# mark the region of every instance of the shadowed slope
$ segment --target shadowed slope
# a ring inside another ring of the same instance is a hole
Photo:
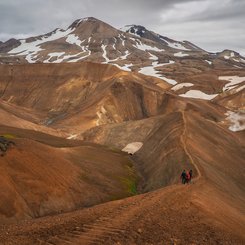
[[[0,210],[0,219],[2,223],[29,218],[33,218],[73,210],[77,208],[94,205],[99,203],[124,197],[133,194],[136,183],[136,178],[131,162],[125,154],[118,152],[114,152],[104,147],[93,144],[81,144],[80,146],[72,147],[59,148],[52,146],[45,145],[29,139],[14,139],[16,146],[8,150],[5,156],[0,158],[1,191]],[[46,140],[52,142],[52,137],[46,135]],[[26,138],[30,132],[26,131]]]

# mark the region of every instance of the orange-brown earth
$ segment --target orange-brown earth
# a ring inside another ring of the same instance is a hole
[[[230,131],[225,121],[227,109],[219,100],[207,101],[181,98],[171,92],[168,85],[158,86],[159,80],[132,73],[123,72],[111,66],[88,63],[52,65],[35,64],[31,70],[28,65],[14,66],[0,66],[1,72],[0,84],[4,103],[0,108],[5,118],[1,117],[0,134],[12,137],[17,144],[8,150],[5,156],[0,159],[1,190],[0,211],[0,238],[2,244],[244,244],[245,240],[244,231],[245,227],[244,204],[245,199],[244,180],[244,134]],[[186,186],[179,184],[179,176],[183,168],[194,170],[194,178],[192,183]],[[143,146],[132,157],[120,151],[131,142],[142,142]],[[19,121],[8,126],[6,121],[12,113]],[[67,140],[62,133],[76,134],[73,138],[78,140]],[[46,121],[65,113],[67,114],[50,123]],[[24,122],[36,125],[35,131],[28,125],[23,126]],[[137,183],[137,195],[127,198],[119,199],[134,194]],[[52,135],[48,130],[58,133]],[[239,99],[233,103],[240,103]],[[32,91],[27,91],[30,86]],[[13,75],[5,75],[9,72]]]
[[[73,210],[82,207],[92,206],[99,203],[124,197],[132,194],[133,186],[136,182],[136,176],[131,161],[126,154],[104,147],[93,144],[86,144],[82,142],[65,140],[61,138],[54,137],[42,134],[38,142],[30,138],[34,138],[38,136],[26,130],[22,137],[18,137],[13,134],[16,129],[8,128],[0,128],[1,133],[9,135],[17,138],[12,139],[16,145],[10,148],[4,156],[0,158],[1,176],[1,182],[0,219],[1,224],[20,220],[33,218]]]

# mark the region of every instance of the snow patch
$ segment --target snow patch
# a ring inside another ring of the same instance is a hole
[[[176,91],[181,89],[185,87],[190,87],[194,85],[195,84],[189,83],[182,83],[178,84],[171,88],[171,90],[172,90]]]
[[[76,139],[78,135],[76,134],[75,134],[68,136],[67,139]]]
[[[188,49],[185,47],[179,42],[171,42],[163,38],[159,38],[162,40],[167,43],[168,46],[175,49],[184,50],[188,51],[191,49]]]
[[[235,57],[235,56],[234,52],[230,52],[230,55],[224,55],[225,60],[226,59],[229,59],[233,57]]]
[[[208,60],[204,60],[210,65],[212,65],[212,62]]]
[[[70,29],[68,29],[64,31],[60,29],[58,29],[53,33],[49,36],[43,36],[42,38],[29,43],[26,42],[26,40],[20,40],[21,44],[17,47],[13,49],[8,52],[9,54],[22,55],[26,55],[26,60],[30,63],[35,63],[36,60],[34,60],[38,52],[43,50],[45,49],[40,48],[40,45],[44,43],[52,41],[57,40],[66,36],[70,34],[74,29],[68,28]]]
[[[175,53],[174,56],[177,57],[182,57],[189,56],[189,54],[185,54],[181,52],[177,52],[179,53]]]
[[[174,85],[178,83],[173,79],[172,79],[162,76],[161,78],[167,82],[168,83],[172,85]]]
[[[152,76],[162,79],[162,76],[163,75],[159,74],[158,73],[154,68],[153,66],[146,66],[148,67],[144,67],[139,70],[139,73],[146,75]]]
[[[42,62],[45,63],[49,63],[49,60],[53,58],[53,57],[57,57],[57,60],[56,61],[60,59],[58,58],[66,53],[64,52],[52,52],[54,53],[50,53],[48,54],[49,58]],[[58,63],[60,62],[55,62]],[[61,60],[63,60],[62,58]]]
[[[127,58],[130,54],[130,53],[127,49],[125,52],[125,55],[120,57],[121,60],[126,60]]]
[[[236,112],[228,111],[226,114],[228,117],[225,119],[229,120],[232,125],[229,127],[229,131],[230,130],[234,132],[236,132],[240,131],[245,130],[245,111]]]
[[[80,47],[81,45],[85,40],[81,41],[78,36],[75,35],[75,34],[71,34],[67,36],[69,37],[66,38],[66,42],[67,42],[71,44],[75,44]]]
[[[180,94],[179,96],[189,98],[193,98],[207,100],[211,100],[217,96],[219,94],[214,94],[210,95],[202,92],[203,91],[195,90],[190,90],[184,94]]]
[[[159,73],[155,68],[165,65],[167,65],[175,63],[175,62],[170,60],[169,63],[162,64],[158,64],[158,57],[149,53],[150,57],[151,60],[155,60],[152,64],[151,66],[144,67],[139,70],[139,74],[140,73],[147,75],[156,77],[166,81],[167,82],[173,85],[177,84],[177,82],[175,80],[171,79],[165,77],[160,74]]]
[[[174,64],[176,62],[172,60],[168,60],[170,61],[167,63],[162,63],[161,66],[166,66],[167,65]],[[160,65],[159,64],[159,66],[160,66]]]
[[[150,50],[160,52],[166,51],[164,49],[160,49],[156,47],[154,47],[144,44],[139,40],[138,39],[135,45],[133,45],[133,46],[138,49],[144,51]]]
[[[122,46],[125,46],[125,40],[122,38],[125,38],[124,35],[120,34],[119,35],[118,37],[121,39],[122,43]]]
[[[226,80],[230,82],[228,83],[224,86],[223,91],[229,91],[231,89],[235,88],[238,84],[243,82],[245,81],[245,77],[233,76],[219,76],[219,78],[217,79],[222,80]]]
[[[138,150],[139,152],[140,148],[144,145],[143,144],[142,142],[133,142],[131,143],[130,143],[121,150],[124,152],[126,152],[130,154],[135,154]]]
[[[126,71],[130,71],[131,72],[130,66],[131,68],[133,66],[132,62],[131,64],[125,64],[124,66],[120,66],[117,64],[111,64],[117,67],[122,70]]]

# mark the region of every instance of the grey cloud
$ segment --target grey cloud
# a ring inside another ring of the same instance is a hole
[[[245,8],[245,1],[243,0],[232,0],[234,1],[228,0],[216,0],[216,4],[212,4],[210,0],[210,5],[203,11],[200,13],[192,15],[189,19],[190,20],[195,21],[193,20],[204,21],[229,21],[232,19],[239,19],[245,21],[245,16],[244,12]]]
[[[0,40],[6,40],[11,37],[20,38],[46,33],[58,27],[62,28],[66,28],[75,20],[83,17],[92,16],[102,20],[118,28],[128,24],[140,24],[145,26],[149,29],[172,38],[189,40],[208,50],[228,48],[232,48],[238,51],[244,50],[244,39],[243,30],[244,16],[242,12],[245,8],[245,0],[143,0],[108,0],[104,1],[98,0],[20,0],[0,0]],[[236,41],[231,38],[225,38],[225,36],[236,36]],[[216,38],[212,37],[216,34]]]

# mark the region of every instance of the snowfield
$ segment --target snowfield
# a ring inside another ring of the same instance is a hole
[[[211,100],[217,96],[219,94],[214,94],[210,95],[198,90],[189,90],[188,92],[184,94],[180,94],[179,96],[189,98],[201,99],[206,100]]]
[[[64,31],[60,29],[58,29],[49,36],[43,36],[42,38],[32,42],[28,43],[27,44],[26,40],[20,40],[21,44],[17,47],[13,49],[8,52],[9,54],[22,55],[26,55],[26,60],[30,63],[34,63],[35,61],[34,59],[38,52],[44,50],[39,46],[42,44],[62,38],[63,38],[70,34],[74,29],[68,28],[70,29],[68,29]]]
[[[144,67],[139,70],[139,73],[146,75],[153,76],[158,78],[163,79],[162,75],[157,73],[159,72],[155,70],[154,65],[153,65],[151,66]],[[154,61],[153,63],[155,63]]]
[[[226,80],[230,82],[228,83],[224,86],[223,91],[227,91],[232,89],[239,85],[239,83],[241,83],[245,81],[245,77],[233,76],[219,76],[219,78],[217,79],[222,80]]]

